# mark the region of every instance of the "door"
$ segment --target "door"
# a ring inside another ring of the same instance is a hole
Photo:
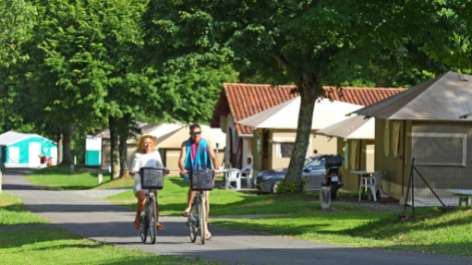
[[[39,167],[40,163],[40,158],[37,156],[41,154],[41,143],[29,143],[29,150],[28,154],[29,158],[29,166],[32,167]]]
[[[8,164],[12,167],[16,166],[20,166],[19,163],[19,147],[8,147],[9,156],[8,157]]]
[[[52,163],[52,165],[55,166],[57,165],[57,147],[52,147],[50,148],[50,152]]]
[[[322,182],[324,182],[326,173],[324,163],[325,165],[324,159],[317,159],[305,166],[303,173],[303,177],[306,182],[305,190],[310,191],[319,190]]]

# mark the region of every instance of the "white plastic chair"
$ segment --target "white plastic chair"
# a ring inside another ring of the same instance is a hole
[[[370,188],[375,201],[377,201],[376,195],[376,191],[378,188],[381,198],[385,198],[388,196],[383,195],[381,187],[381,183],[383,172],[375,172],[372,176],[366,177],[362,177],[359,189],[359,201],[361,201],[361,192],[363,187],[368,188],[366,189]],[[370,193],[368,197],[370,201]]]
[[[231,184],[231,182],[236,182],[236,190],[240,190],[241,188],[241,171],[238,169],[230,168],[232,169],[228,169],[225,174],[226,181],[225,188],[226,189],[234,188]]]
[[[241,175],[241,179],[246,179],[247,185],[248,188],[252,188],[251,182],[252,178],[253,171],[251,168],[250,171],[247,173],[242,173]]]

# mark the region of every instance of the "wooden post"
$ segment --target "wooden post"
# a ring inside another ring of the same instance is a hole
[[[102,184],[103,180],[103,175],[102,174],[98,174],[98,185]]]

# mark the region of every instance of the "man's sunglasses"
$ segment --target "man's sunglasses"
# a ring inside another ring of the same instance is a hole
[[[191,132],[190,134],[195,136],[196,135],[200,135],[201,134],[200,130],[199,132]]]

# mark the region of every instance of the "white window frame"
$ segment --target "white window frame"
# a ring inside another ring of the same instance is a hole
[[[428,138],[462,138],[463,142],[462,158],[462,162],[460,163],[427,163],[415,162],[416,165],[427,165],[448,166],[466,166],[467,156],[467,134],[461,133],[432,133],[416,132],[411,134],[412,139],[411,144],[411,148],[412,156],[413,158],[413,139],[414,137],[421,138],[419,137]]]

